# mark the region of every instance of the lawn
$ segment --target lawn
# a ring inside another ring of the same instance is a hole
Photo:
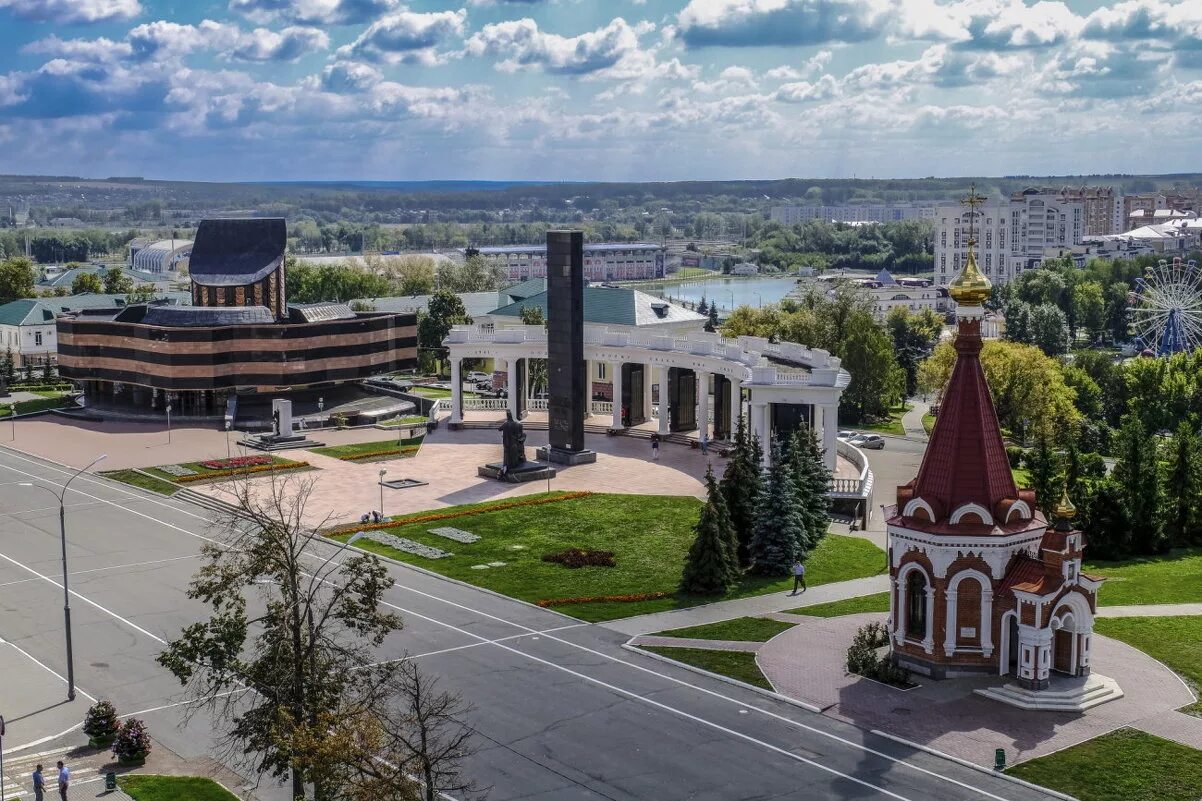
[[[436,399],[451,398],[451,390],[438,387],[416,386],[409,391],[414,394],[429,398]],[[477,393],[466,390],[463,393],[463,397],[467,398],[472,397],[478,397]]]
[[[874,594],[850,598],[788,610],[790,614],[804,615],[818,617],[834,617],[853,614],[874,612],[886,613],[889,609],[889,592]]]
[[[922,416],[922,424],[927,434],[929,435],[933,428],[935,421],[935,415],[928,413]]]
[[[390,533],[453,552],[451,557],[433,560],[405,553],[369,540],[359,540],[359,546],[531,603],[552,599],[666,593],[666,597],[620,602],[576,602],[553,607],[571,616],[593,622],[710,603],[717,598],[676,594],[676,589],[701,503],[694,497],[596,494],[555,502],[489,511],[490,503],[432,511],[438,514],[470,513],[444,522],[403,523],[388,529]],[[807,577],[811,586],[885,572],[885,554],[875,545],[861,538],[828,535],[809,557]],[[571,569],[541,560],[542,556],[573,547],[613,551],[616,566]],[[747,576],[726,598],[790,591],[793,578]],[[427,532],[437,526],[452,526],[478,535],[483,539],[471,544],[460,544]],[[524,497],[528,500],[564,494],[542,494]],[[505,566],[478,568],[491,562],[504,562]]]
[[[716,623],[656,632],[657,636],[698,639],[756,642],[766,642],[782,632],[791,628],[796,624],[756,617],[745,617]]]
[[[237,797],[210,779],[198,777],[165,776],[153,775],[123,775],[118,780],[119,787],[135,801],[238,801]]]
[[[413,416],[407,416],[396,418],[376,424],[381,427],[399,427],[403,426],[424,424],[428,422],[429,418],[424,416],[417,415]]]
[[[1116,562],[1089,562],[1084,567],[1086,572],[1105,576],[1107,580],[1099,592],[1099,604],[1105,605],[1202,602],[1202,548],[1196,548],[1175,549],[1168,554],[1137,558]]]
[[[401,440],[399,445],[396,439],[359,443],[336,446],[312,448],[312,452],[346,461],[363,462],[402,457],[412,457],[417,453],[423,437]]]
[[[233,469],[232,473],[224,470],[205,468],[200,462],[184,462],[178,466],[194,470],[196,475],[207,477],[193,479],[189,476],[182,477],[173,475],[165,471],[160,467],[153,467],[143,468],[144,472],[173,483],[182,485],[205,484],[246,475],[256,476],[265,474],[270,471],[259,469]],[[281,470],[308,469],[308,464],[272,455],[272,467]],[[181,477],[192,479],[187,481],[180,481]]]
[[[52,397],[45,397],[18,402],[14,404],[0,407],[0,417],[6,417],[13,414],[13,406],[15,405],[17,415],[25,414],[68,406],[71,402],[66,394],[57,394]]]
[[[719,674],[768,690],[774,689],[759,669],[753,653],[654,646],[639,646],[643,649],[683,663]]]
[[[1031,485],[1030,471],[1025,468],[1012,468],[1011,471],[1016,485],[1021,488],[1024,487],[1029,488]]]
[[[1121,729],[1067,749],[1014,766],[1007,772],[1025,780],[1072,795],[1083,801],[1197,801],[1202,795],[1202,751],[1131,729]]]
[[[858,430],[901,436],[905,436],[905,430],[902,423],[902,418],[906,412],[910,410],[911,406],[901,406],[892,410],[888,419],[869,425],[864,425],[854,426]]]
[[[101,472],[101,476],[147,490],[166,495],[173,495],[179,489],[175,483],[144,474],[131,469]]]
[[[1117,639],[1136,647],[1162,662],[1181,676],[1197,690],[1202,687],[1202,616],[1175,616],[1171,617],[1145,617],[1099,618],[1094,621],[1094,632]],[[1190,708],[1202,712],[1202,701]]]

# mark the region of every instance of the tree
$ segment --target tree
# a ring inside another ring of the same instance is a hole
[[[131,292],[127,294],[125,299],[127,304],[147,303],[155,298],[156,294],[154,285],[148,283],[138,285]]]
[[[1030,478],[1030,484],[1036,495],[1036,505],[1050,520],[1050,514],[1061,495],[1063,487],[1060,472],[1060,461],[1050,446],[1046,436],[1038,436],[1035,447],[1027,454],[1027,462]]]
[[[95,294],[99,294],[104,292],[104,285],[100,278],[96,273],[90,272],[82,272],[73,279],[71,287],[71,294],[75,295],[88,293]]]
[[[716,333],[720,325],[718,310],[715,302],[709,308],[707,321],[704,325],[704,330],[711,333]]]
[[[113,267],[106,270],[104,275],[103,282],[104,292],[108,294],[127,294],[134,291],[134,284],[133,279],[126,275],[121,267]]]
[[[1128,414],[1123,421],[1114,441],[1115,466],[1112,473],[1131,529],[1131,543],[1135,553],[1152,554],[1160,552],[1168,546],[1164,536],[1161,515],[1161,486],[1157,456],[1157,444],[1136,415]]]
[[[826,534],[829,524],[829,499],[827,495],[830,483],[831,473],[826,466],[814,431],[807,427],[797,429],[788,441],[787,455],[785,459],[791,470],[796,492],[798,508],[802,518],[807,540],[804,547],[807,552],[812,550]]]
[[[8,259],[0,263],[0,304],[19,299],[36,297],[36,291],[35,287],[36,275],[32,262],[24,257]]]
[[[49,357],[46,358],[43,364],[41,381],[42,380],[43,384],[49,385],[55,383],[55,373],[54,368]]]
[[[1051,304],[1043,304],[1033,308],[1031,312],[1031,342],[1050,356],[1057,356],[1067,352],[1069,339],[1069,328],[1065,313],[1057,307]]]
[[[743,416],[739,414],[736,427],[733,452],[726,466],[720,486],[728,511],[737,545],[738,564],[745,567],[751,564],[750,546],[756,518],[756,510],[761,489],[762,475],[759,462],[755,460],[753,449]]]
[[[418,346],[423,358],[435,359],[439,365],[447,358],[448,352],[443,343],[454,325],[471,324],[472,320],[467,314],[461,299],[451,292],[441,288],[431,297],[426,310],[420,317],[418,324]]]
[[[227,743],[253,761],[256,772],[282,780],[290,774],[293,798],[307,798],[306,783],[314,784],[313,798],[323,801],[338,797],[333,775],[307,770],[305,744],[322,737],[322,712],[356,703],[364,708],[388,706],[388,687],[397,663],[371,664],[374,649],[403,624],[398,616],[382,610],[384,594],[394,583],[376,556],[363,552],[314,569],[304,559],[314,529],[305,524],[304,510],[314,482],[272,476],[268,484],[251,491],[246,482],[236,482],[229,491],[235,510],[218,523],[219,544],[208,544],[201,550],[206,562],[191,581],[187,596],[212,608],[209,619],[185,627],[157,658],[187,689],[193,708],[208,708]],[[262,596],[261,611],[249,612],[247,596]]]
[[[1202,540],[1202,461],[1202,438],[1189,422],[1181,422],[1168,448],[1168,459],[1164,484],[1167,504],[1166,533],[1172,544],[1180,546],[1194,544]]]
[[[536,392],[543,392],[548,386],[548,359],[527,359],[527,370],[531,391]],[[523,325],[540,326],[545,328],[546,322],[541,306],[522,306],[519,315]],[[615,402],[621,403],[621,398],[614,398]]]
[[[1132,530],[1125,504],[1124,495],[1117,481],[1110,477],[1105,477],[1094,484],[1091,493],[1084,499],[1082,528],[1086,534],[1091,558],[1116,560],[1129,556],[1131,552]]]
[[[704,595],[725,595],[738,576],[737,557],[737,553],[732,553],[729,515],[722,515],[717,504],[725,505],[711,471],[707,470],[707,499],[701,510],[698,522],[694,525],[695,538],[688,552],[680,583],[681,592]]]
[[[755,525],[751,545],[752,570],[757,574],[769,576],[788,576],[793,562],[803,555],[801,550],[806,537],[803,520],[796,502],[796,493],[790,469],[781,459],[778,443],[774,440],[771,444],[771,462],[757,509]]]
[[[6,385],[10,385],[14,383],[16,379],[16,372],[14,355],[11,346],[8,346],[0,363],[0,375],[2,375]]]
[[[448,260],[440,263],[437,268],[436,284],[439,290],[454,292],[477,292],[497,290],[509,283],[507,269],[499,261],[482,256],[477,252],[466,258],[462,265]]]
[[[917,378],[918,366],[923,359],[927,358],[938,341],[943,329],[943,319],[930,308],[914,315],[900,305],[890,311],[886,318],[886,328],[892,340],[897,362],[906,373],[906,396],[914,395],[917,390]]]
[[[1090,341],[1098,340],[1102,335],[1106,321],[1105,299],[1103,286],[1095,281],[1084,281],[1076,285],[1073,296],[1074,312],[1077,327],[1085,329]]]
[[[701,299],[696,308],[697,313],[703,315],[708,316],[709,312],[709,306],[703,294]]]
[[[887,417],[890,410],[900,402],[905,392],[906,379],[904,370],[898,366],[890,338],[876,325],[861,325],[854,328],[846,340],[842,353],[842,367],[851,374],[852,380],[841,396],[840,409],[853,421]]]

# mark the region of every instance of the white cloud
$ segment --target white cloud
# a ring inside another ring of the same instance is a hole
[[[16,16],[27,19],[64,24],[105,22],[115,20],[131,19],[142,12],[142,8],[138,0],[0,0],[0,9],[10,9]]]
[[[338,56],[345,58],[360,58],[391,63],[413,63],[432,64],[442,60],[436,47],[450,39],[463,36],[466,18],[466,10],[425,13],[402,11],[387,15],[373,23],[352,43],[339,49]]]
[[[960,0],[947,4],[932,0],[912,0],[900,8],[896,34],[898,39],[927,39],[956,43],[961,46],[988,49],[1041,48],[1059,44],[1075,38],[1085,21],[1060,0],[1042,0],[1029,4],[1024,0]]]
[[[788,103],[797,103],[831,99],[839,93],[839,85],[835,78],[829,74],[823,76],[814,82],[803,81],[784,84],[778,88],[774,94],[774,99]]]
[[[541,31],[534,20],[526,18],[487,25],[466,42],[466,53],[477,56],[492,56],[497,59],[497,68],[502,71],[541,70],[550,73],[581,76],[593,74],[622,79],[636,78],[655,68],[654,58],[640,50],[639,37],[654,30],[655,25],[645,22],[632,26],[622,18],[616,18],[602,28],[571,37]]]
[[[114,41],[107,38],[64,40],[53,34],[46,38],[29,43],[22,48],[22,52],[42,54],[56,57],[86,61],[109,61],[129,57],[132,53],[132,47],[128,41]]]
[[[326,90],[338,93],[344,93],[362,91],[380,82],[383,77],[380,71],[374,66],[360,62],[344,61],[337,61],[324,68],[321,74],[321,86]]]
[[[401,6],[400,0],[229,0],[229,9],[260,23],[282,21],[304,24],[343,25],[368,23],[384,13],[395,10]]]
[[[764,77],[771,80],[796,80],[821,73],[829,64],[833,56],[832,50],[822,50],[806,60],[800,69],[785,65],[770,69],[764,73]]]
[[[691,0],[677,16],[677,36],[690,47],[715,46],[805,45],[832,42],[859,42],[874,38],[882,32],[890,16],[891,0]]]
[[[955,87],[982,84],[994,79],[1016,74],[1028,64],[1028,60],[1018,55],[989,52],[977,53],[955,50],[947,45],[933,45],[925,50],[918,59],[866,64],[849,72],[843,81],[844,89],[850,92],[886,90],[919,84],[931,84],[943,87]]]
[[[694,91],[706,93],[727,93],[757,88],[758,84],[755,74],[751,69],[740,66],[731,66],[722,70],[717,79],[709,82],[701,81],[693,84]]]

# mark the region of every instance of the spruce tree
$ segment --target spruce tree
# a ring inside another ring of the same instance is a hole
[[[708,315],[708,311],[709,307],[707,303],[706,298],[703,296],[701,300],[696,309],[697,313],[703,315]]]
[[[1085,533],[1089,556],[1093,559],[1115,560],[1125,558],[1131,554],[1132,530],[1121,488],[1113,478],[1108,476],[1095,482],[1089,495],[1084,500],[1082,528]]]
[[[738,556],[738,537],[731,519],[724,495],[719,486],[713,474],[712,467],[707,466],[706,481],[708,502],[713,504],[717,515],[721,537],[727,552],[727,558],[732,580],[736,582],[741,575],[741,571]]]
[[[738,547],[738,563],[744,567],[750,564],[750,544],[755,523],[757,503],[762,481],[758,462],[754,461],[754,454],[743,416],[739,415],[737,423],[733,451],[727,465],[720,485],[726,504]]]
[[[1168,449],[1165,489],[1167,511],[1166,518],[1166,533],[1172,545],[1183,546],[1193,544],[1202,539],[1202,516],[1199,501],[1202,496],[1202,456],[1199,452],[1202,440],[1188,422],[1181,422]]]
[[[728,524],[719,508],[720,494],[710,475],[706,478],[711,491],[700,513],[699,520],[694,527],[695,537],[687,556],[680,584],[680,591],[693,594],[719,595],[727,592],[735,579],[737,568],[733,563],[728,531],[724,532],[723,527]]]
[[[753,571],[758,574],[772,576],[788,576],[795,560],[801,556],[800,547],[805,541],[805,532],[802,517],[796,505],[796,495],[790,467],[781,458],[778,445],[775,441],[770,445],[772,460],[757,510],[756,522],[751,545]]]
[[[1115,439],[1113,451],[1117,461],[1111,475],[1116,484],[1131,531],[1133,551],[1140,554],[1155,554],[1167,549],[1167,541],[1164,537],[1160,506],[1162,498],[1156,440],[1147,431],[1137,415],[1132,413],[1124,416],[1121,427]]]
[[[719,326],[719,322],[718,310],[715,303],[710,305],[708,315],[708,319],[704,326],[704,330],[711,333],[716,332]]]
[[[42,382],[48,385],[54,383],[55,379],[54,373],[54,369],[49,358],[47,358],[43,366],[42,375]]]
[[[1063,487],[1058,459],[1044,436],[1040,436],[1027,458],[1031,487],[1036,493],[1036,506],[1048,517],[1059,498]]]
[[[11,385],[15,380],[15,362],[11,346],[6,349],[3,359],[0,363],[0,371],[3,375],[6,384]]]
[[[830,487],[831,471],[827,468],[814,431],[807,426],[795,431],[793,478],[799,489],[799,497],[803,499],[801,509],[811,549],[826,535],[829,525],[830,502],[827,493]]]

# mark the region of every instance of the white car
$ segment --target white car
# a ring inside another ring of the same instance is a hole
[[[846,441],[858,436],[860,435],[857,432],[848,430],[844,430],[837,433],[837,439]]]
[[[862,449],[883,449],[885,445],[885,441],[882,436],[874,434],[860,434],[849,440],[849,444]]]
[[[477,383],[487,381],[492,382],[492,375],[490,374],[477,371],[472,371],[467,374],[467,381],[471,383]]]

